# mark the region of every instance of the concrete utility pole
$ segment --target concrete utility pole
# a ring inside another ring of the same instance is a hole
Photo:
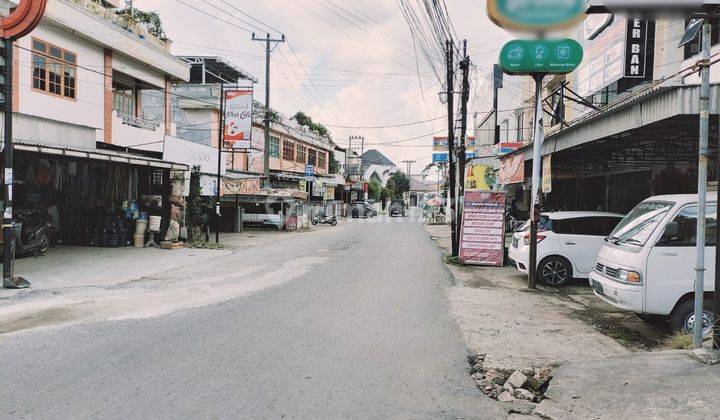
[[[467,40],[463,40],[463,59],[460,63],[460,67],[462,74],[461,105],[461,122],[460,145],[458,153],[458,168],[459,180],[458,185],[459,195],[459,199],[464,201],[465,175],[466,162],[467,154],[466,156],[467,118],[467,107],[469,99],[469,92],[470,88],[469,79],[469,74],[470,60],[467,54]],[[463,206],[458,206],[458,218],[462,221]],[[460,243],[460,229],[458,229],[458,243]]]
[[[494,139],[494,144],[500,144],[500,132],[498,122],[499,117],[498,108],[498,103],[499,89],[503,87],[504,74],[501,68],[498,64],[495,64],[493,68],[493,103],[494,123],[493,127]]]
[[[270,125],[271,121],[270,106],[270,57],[275,45],[285,42],[285,38],[284,34],[280,39],[272,39],[269,33],[267,34],[265,38],[256,37],[255,33],[252,33],[252,41],[261,41],[265,43],[266,59],[265,92],[265,98],[264,137],[265,150],[264,153],[264,189],[270,189],[271,187],[269,172],[269,159],[270,137]]]
[[[459,248],[457,238],[456,189],[456,171],[454,155],[455,154],[454,123],[454,77],[453,54],[453,46],[449,39],[446,43],[446,54],[447,74],[446,87],[447,93],[448,131],[448,154],[449,186],[450,219],[451,227],[451,254],[456,258],[459,254]]]
[[[699,159],[698,176],[698,200],[696,241],[697,251],[694,305],[694,348],[698,349],[702,347],[703,326],[704,322],[703,311],[705,260],[705,244],[707,179],[708,158],[710,97],[710,68],[711,34],[712,28],[710,20],[705,19],[702,30],[702,54],[699,62],[701,77],[700,110],[700,136],[698,154]]]
[[[400,163],[405,163],[407,166],[407,174],[409,178],[411,175],[411,165],[417,162],[414,160],[404,160]]]

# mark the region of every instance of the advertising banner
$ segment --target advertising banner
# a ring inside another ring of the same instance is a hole
[[[495,192],[467,191],[464,195],[464,206],[461,229],[461,238],[459,246],[459,259],[466,264],[500,267],[504,266],[504,253],[505,235],[504,224],[506,201],[506,194]]]
[[[465,179],[465,191],[488,191],[494,189],[496,178],[495,172],[491,166],[481,165],[468,165],[467,167]]]
[[[542,192],[547,194],[552,192],[552,155],[548,155],[543,157],[542,162],[543,163],[542,170]]]
[[[512,155],[507,157],[501,158],[499,176],[499,182],[502,184],[509,184],[522,183],[524,182],[525,168],[525,158],[523,153],[518,153],[520,154]]]
[[[253,91],[248,89],[241,90],[226,90],[224,93],[225,98],[224,103],[225,111],[223,140],[226,148],[251,149],[252,127],[252,115]]]

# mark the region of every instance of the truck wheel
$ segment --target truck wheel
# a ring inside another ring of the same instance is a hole
[[[692,336],[693,332],[695,318],[694,311],[694,301],[692,298],[686,300],[675,308],[671,314],[669,319],[671,327],[673,331],[681,332]],[[703,299],[703,335],[710,334],[715,317],[709,308],[712,308],[713,302],[708,299]]]
[[[538,266],[537,275],[539,281],[548,286],[553,287],[559,287],[563,286],[571,279],[573,274],[572,270],[572,266],[568,260],[559,256],[551,256],[542,260]]]

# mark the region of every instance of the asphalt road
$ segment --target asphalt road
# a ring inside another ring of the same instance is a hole
[[[459,329],[449,313],[443,290],[452,280],[441,260],[441,254],[420,225],[405,218],[318,228],[320,232],[296,234],[271,246],[249,248],[212,263],[212,267],[196,267],[196,274],[239,271],[248,261],[264,263],[270,272],[282,266],[294,271],[293,261],[312,261],[289,281],[221,304],[179,311],[159,317],[113,322],[97,322],[40,329],[0,336],[0,418],[288,418],[321,419],[332,418],[502,418],[495,405],[475,388],[467,373],[466,351]]]

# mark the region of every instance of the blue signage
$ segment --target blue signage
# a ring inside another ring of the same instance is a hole
[[[305,168],[305,176],[314,176],[315,172],[314,167],[314,165],[306,165]]]
[[[433,157],[432,162],[435,163],[447,163],[449,158],[448,157],[448,153],[446,152],[444,153],[433,153]]]

